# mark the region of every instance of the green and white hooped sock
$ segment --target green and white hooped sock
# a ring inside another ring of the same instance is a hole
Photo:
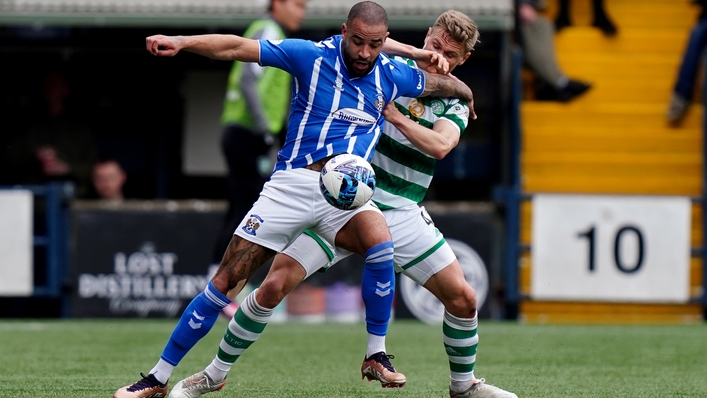
[[[474,370],[477,348],[479,339],[477,334],[478,318],[478,314],[471,318],[459,318],[445,311],[443,323],[443,336],[445,349],[448,355],[450,370],[451,388],[455,391],[463,391],[469,388],[475,380]]]
[[[220,343],[218,352],[211,364],[207,366],[206,372],[213,381],[218,382],[223,380],[232,366],[244,351],[252,345],[258,338],[263,331],[272,314],[273,309],[268,309],[261,306],[255,300],[256,289],[246,297],[229,323],[228,327]]]

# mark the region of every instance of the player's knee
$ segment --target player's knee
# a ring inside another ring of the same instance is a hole
[[[275,278],[268,281],[264,281],[262,285],[259,287],[256,299],[257,303],[263,307],[268,308],[275,308],[284,298],[286,294],[284,290],[284,284],[279,280]]]
[[[471,288],[463,289],[463,291],[459,294],[458,294],[448,301],[445,307],[448,312],[455,316],[462,318],[471,318],[476,314],[477,308],[476,292]]]

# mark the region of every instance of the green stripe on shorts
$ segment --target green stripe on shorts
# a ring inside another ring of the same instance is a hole
[[[334,258],[334,253],[330,250],[328,245],[315,233],[309,230],[305,230],[304,233],[305,234],[313,238],[326,253],[331,262]]]
[[[428,257],[443,245],[446,241],[445,239],[441,239],[437,244],[415,259],[409,263],[404,266],[400,267],[404,270],[406,270],[422,261]]]

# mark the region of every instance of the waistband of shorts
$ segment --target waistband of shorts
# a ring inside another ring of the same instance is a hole
[[[315,162],[311,164],[304,166],[304,168],[310,170],[318,172],[322,172],[321,171],[326,163],[332,158],[337,155],[332,155],[327,157],[326,157]]]

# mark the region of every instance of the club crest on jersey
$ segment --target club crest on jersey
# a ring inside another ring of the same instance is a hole
[[[374,103],[374,104],[376,108],[379,112],[382,112],[383,108],[385,103],[383,98],[382,95],[379,94],[377,98]]]
[[[433,99],[431,102],[430,107],[431,108],[433,113],[437,116],[441,116],[444,112],[444,104],[441,100],[437,99]]]
[[[332,112],[332,116],[336,119],[343,121],[352,123],[358,125],[364,126],[368,125],[372,125],[376,123],[377,119],[362,110],[354,108],[342,108]]]
[[[242,228],[242,230],[250,235],[255,236],[257,230],[264,221],[262,218],[255,214],[251,214],[250,217]]]
[[[408,106],[408,110],[412,116],[416,118],[420,118],[424,113],[424,105],[417,100],[415,98]]]

